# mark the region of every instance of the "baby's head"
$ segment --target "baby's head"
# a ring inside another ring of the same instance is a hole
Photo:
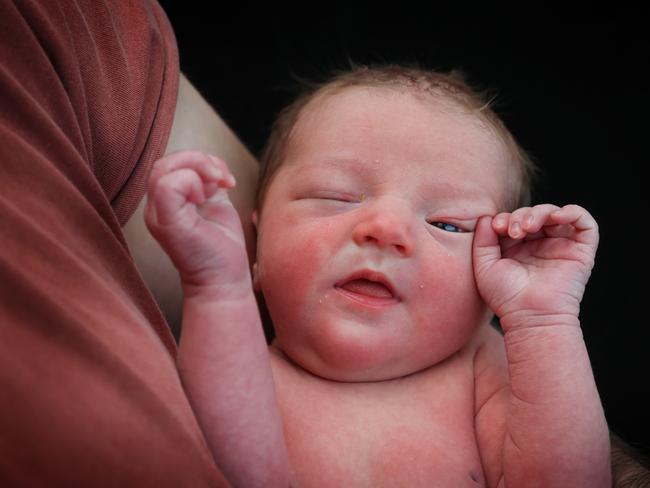
[[[274,324],[277,346],[297,364],[317,375],[341,381],[383,380],[407,375],[446,359],[469,341],[478,325],[487,323],[491,315],[476,289],[471,258],[473,230],[479,217],[513,209],[529,202],[531,163],[483,98],[473,92],[459,77],[393,66],[374,69],[362,68],[340,75],[297,100],[280,114],[264,154],[258,201],[258,249],[254,270],[256,285],[261,289]]]

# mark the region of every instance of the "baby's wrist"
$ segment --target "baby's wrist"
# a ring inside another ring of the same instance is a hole
[[[193,296],[222,297],[243,296],[252,289],[252,282],[246,254],[244,250],[236,256],[228,256],[220,259],[227,260],[226,266],[218,266],[212,261],[207,259],[189,268],[177,266],[179,273],[182,287],[185,298]],[[220,258],[216,258],[217,264]]]
[[[196,280],[188,280],[182,279],[181,283],[184,297],[185,300],[212,302],[216,300],[224,300],[233,301],[246,300],[253,295],[251,279],[247,276],[242,279],[235,281],[230,281],[218,280],[197,282]]]
[[[510,312],[499,317],[500,325],[504,332],[527,329],[551,327],[556,328],[580,328],[580,322],[577,313],[560,311],[547,311],[521,310],[514,312]]]

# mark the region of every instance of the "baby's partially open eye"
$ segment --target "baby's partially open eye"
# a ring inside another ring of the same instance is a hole
[[[453,232],[458,233],[467,232],[466,230],[462,229],[459,227],[449,223],[445,222],[437,221],[429,222],[429,224],[433,226],[441,229],[448,232]]]

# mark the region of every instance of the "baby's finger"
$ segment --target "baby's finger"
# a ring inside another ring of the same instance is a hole
[[[508,237],[515,239],[523,239],[526,235],[526,230],[524,230],[524,226],[527,225],[528,217],[531,213],[531,207],[521,207],[512,212],[510,216],[508,224],[507,233]]]
[[[228,188],[234,188],[236,185],[236,181],[234,176],[231,172],[229,167],[226,162],[219,158],[213,155],[209,154],[208,156],[217,167],[222,171],[224,176],[223,181],[224,184],[219,185]]]
[[[492,228],[496,234],[502,237],[507,235],[510,219],[511,214],[508,212],[503,212],[496,215],[492,220]]]
[[[502,235],[506,235],[512,239],[518,240],[534,238],[540,235],[540,231],[547,223],[550,214],[560,207],[549,204],[542,204],[531,207],[522,207],[517,209],[507,216],[507,225],[504,221],[502,225],[503,230]]]
[[[492,219],[488,216],[484,216],[478,219],[474,233],[473,246],[473,259],[475,275],[483,275],[495,263],[501,258],[501,248],[498,234],[494,228],[494,218]]]
[[[155,162],[150,175],[150,185],[155,186],[158,180],[163,176],[179,169],[190,169],[196,171],[204,180],[217,179],[223,176],[221,172],[214,164],[207,154],[199,151],[189,150],[183,150],[167,155]]]
[[[548,224],[549,216],[559,208],[558,206],[551,204],[540,204],[528,209],[522,216],[521,227],[527,236],[535,235],[542,230],[543,227]]]
[[[161,176],[149,195],[152,203],[156,222],[153,223],[164,226],[177,222],[185,214],[189,202],[193,204],[200,204],[205,201],[204,185],[196,171],[185,169],[181,169]]]
[[[549,220],[552,224],[556,225],[557,230],[566,233],[568,228],[572,228],[576,241],[587,244],[597,244],[598,240],[598,224],[588,211],[577,205],[567,205],[551,213]]]
[[[169,173],[183,169],[187,169],[195,171],[204,182],[217,182],[219,186],[226,187],[233,187],[235,183],[225,163],[217,158],[199,151],[188,150],[173,153],[158,160],[152,170],[150,177],[150,185],[155,186],[158,179]]]
[[[226,189],[232,189],[237,185],[234,177],[231,173],[226,163],[219,159],[211,155],[207,155],[222,173],[222,177],[214,181],[209,182],[204,185],[204,190],[207,198],[209,198],[216,194],[218,190],[225,188]]]

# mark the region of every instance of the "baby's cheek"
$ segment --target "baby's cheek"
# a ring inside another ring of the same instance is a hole
[[[322,271],[327,254],[324,248],[323,238],[314,233],[302,232],[288,234],[279,232],[274,235],[273,241],[264,244],[260,252],[260,279],[265,297],[270,307],[275,303],[279,304],[285,302],[291,303],[293,308],[300,304],[313,290],[314,280]]]
[[[452,254],[444,256],[436,262],[431,263],[423,270],[427,276],[421,279],[421,284],[418,288],[418,300],[424,305],[418,308],[417,321],[425,334],[429,336],[432,342],[440,344],[442,354],[444,349],[449,348],[454,349],[466,341],[478,323],[482,320],[485,310],[485,306],[477,291],[470,260],[464,256],[456,256]]]
[[[448,305],[453,306],[455,301],[464,297],[473,300],[478,294],[474,278],[471,260],[463,254],[440,253],[439,255],[425,261],[419,268],[419,291],[423,296],[432,297],[446,297]]]
[[[277,251],[275,260],[279,265],[276,269],[277,274],[287,277],[293,277],[296,282],[304,284],[309,284],[318,276],[317,272],[321,269],[325,253],[322,239],[312,235],[297,236],[295,239],[288,239],[286,243],[286,247]],[[278,256],[281,252],[282,256]]]

